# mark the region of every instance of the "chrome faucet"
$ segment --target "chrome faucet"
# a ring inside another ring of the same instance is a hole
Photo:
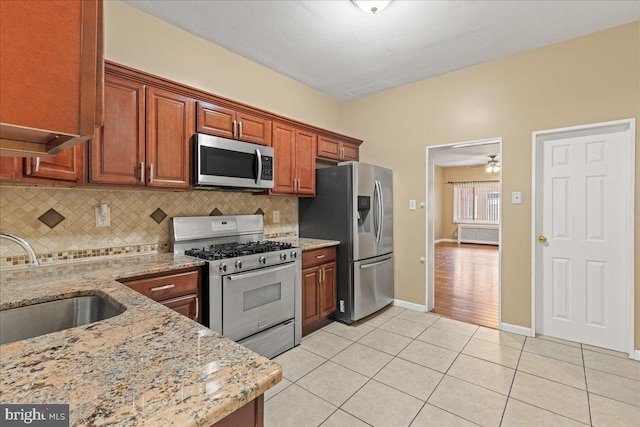
[[[29,267],[35,266],[39,266],[40,264],[38,260],[35,252],[31,245],[28,242],[21,238],[12,234],[7,233],[3,232],[0,232],[0,238],[5,238],[20,245],[26,252],[29,257]]]

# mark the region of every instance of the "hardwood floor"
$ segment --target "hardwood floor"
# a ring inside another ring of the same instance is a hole
[[[498,246],[489,245],[461,244],[449,242],[443,242],[435,245],[434,257],[435,273],[435,306],[432,312],[450,318],[493,328],[498,328],[498,287],[499,267]]]

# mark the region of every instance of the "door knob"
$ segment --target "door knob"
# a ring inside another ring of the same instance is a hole
[[[547,237],[543,235],[541,235],[538,237],[538,241],[542,243],[548,242],[547,241]]]

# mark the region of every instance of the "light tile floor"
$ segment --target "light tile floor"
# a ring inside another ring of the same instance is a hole
[[[585,425],[622,427],[640,425],[640,363],[629,359],[625,354],[547,337],[528,338],[440,317],[430,313],[423,313],[391,307],[355,327],[333,323],[304,338],[302,344],[273,359],[282,365],[284,380],[265,394],[265,427],[368,426],[394,427],[409,426],[576,426]]]

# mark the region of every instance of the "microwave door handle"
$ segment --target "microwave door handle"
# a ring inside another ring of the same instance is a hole
[[[255,182],[259,187],[261,183],[262,169],[262,157],[261,153],[259,149],[255,150],[257,162],[257,177]]]

